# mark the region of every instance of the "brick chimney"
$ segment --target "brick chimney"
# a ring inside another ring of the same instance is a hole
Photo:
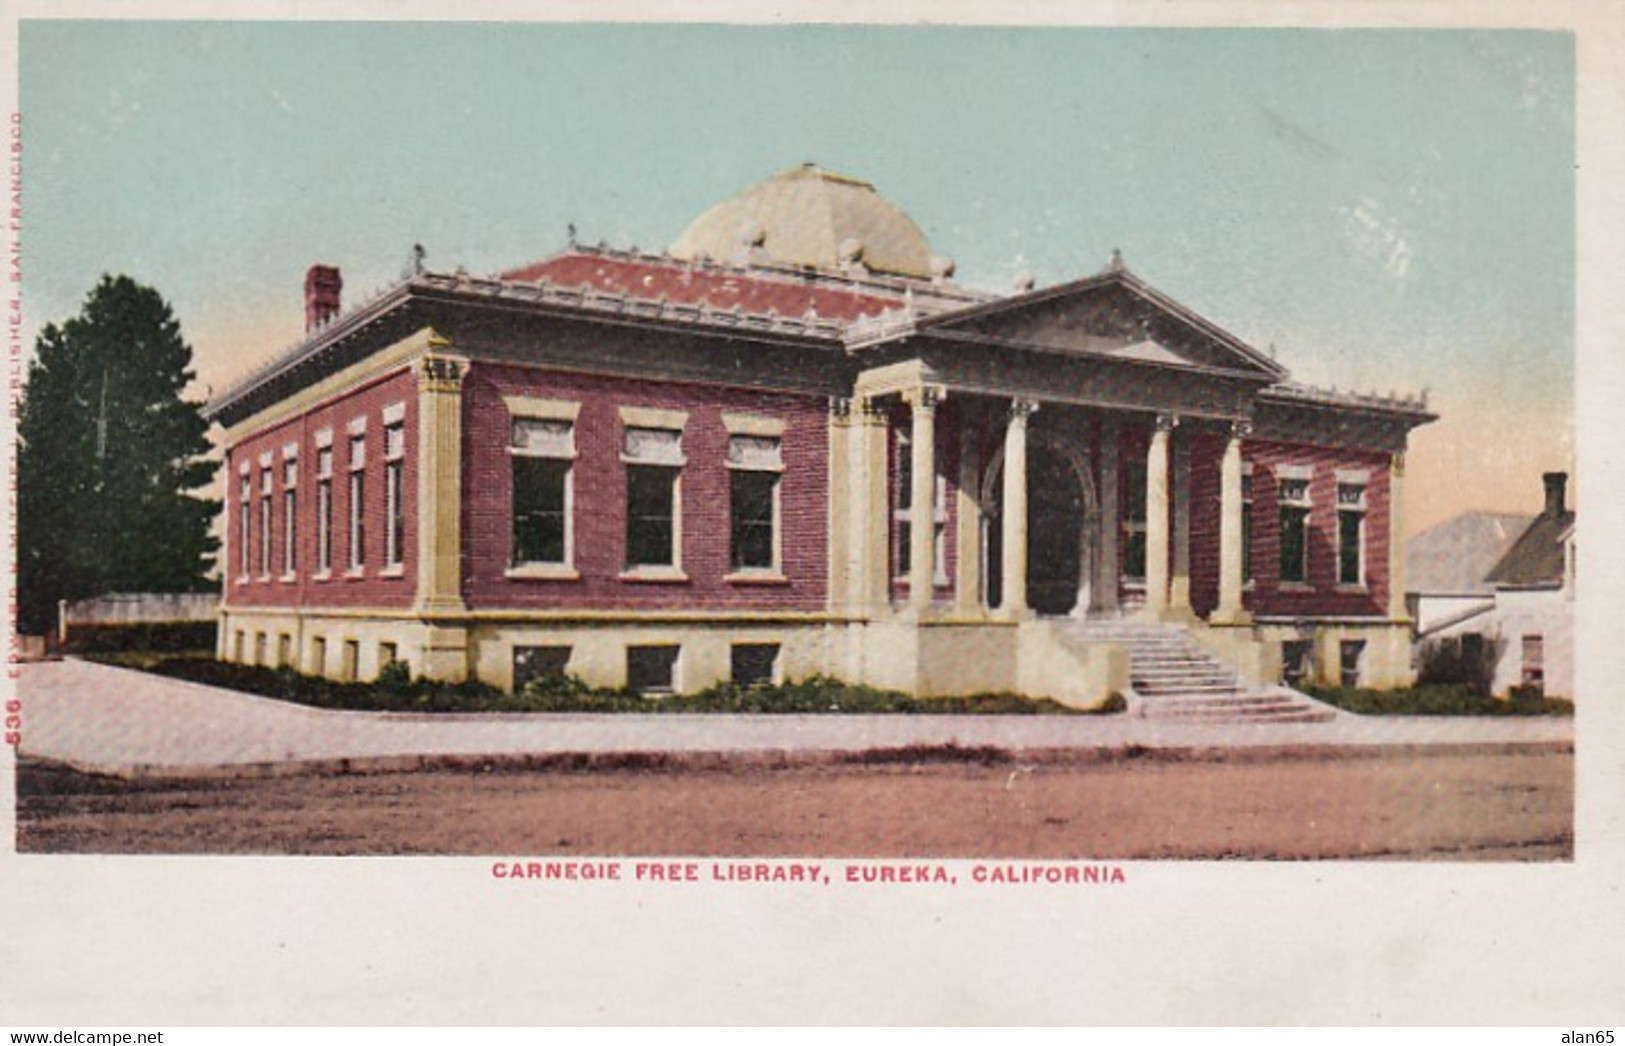
[[[308,269],[305,281],[305,321],[307,334],[330,322],[339,313],[341,305],[342,277],[338,268],[317,263]]]
[[[1543,474],[1543,479],[1545,490],[1545,505],[1544,514],[1548,516],[1560,516],[1566,511],[1566,490],[1567,474],[1563,472],[1548,472]]]

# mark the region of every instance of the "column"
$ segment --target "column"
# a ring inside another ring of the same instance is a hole
[[[844,609],[851,603],[853,578],[851,553],[853,512],[850,503],[858,491],[853,462],[851,432],[851,401],[843,397],[831,397],[829,403],[828,440],[829,452],[828,501],[829,548],[828,553],[828,605],[833,609]]]
[[[1178,615],[1192,616],[1190,601],[1191,463],[1191,446],[1189,440],[1171,435],[1171,447],[1173,466],[1172,494],[1173,516],[1172,532],[1173,540],[1169,603],[1171,611]]]
[[[427,613],[464,610],[460,587],[461,546],[460,535],[461,495],[461,393],[466,361],[438,353],[424,356],[417,364],[418,393],[417,608]],[[444,341],[431,341],[431,348],[445,347]]]
[[[1221,465],[1219,585],[1218,605],[1212,617],[1215,623],[1241,624],[1250,619],[1242,605],[1243,576],[1242,517],[1245,502],[1243,494],[1242,443],[1250,428],[1245,422],[1237,422],[1232,425]]]
[[[981,465],[978,426],[972,425],[962,406],[959,416],[959,474],[956,496],[956,514],[955,609],[962,614],[971,614],[978,610],[982,585],[981,571],[982,557],[982,513],[979,496]]]
[[[428,620],[441,615],[461,615],[466,609],[461,596],[461,392],[468,361],[444,353],[450,344],[435,334],[428,341],[429,352],[415,365],[418,384],[417,587],[414,609]],[[421,655],[412,668],[425,677],[459,682],[468,676],[467,629],[458,625],[429,620]]]
[[[1011,402],[1004,442],[1001,571],[1002,600],[1000,610],[1003,617],[1022,618],[1028,614],[1026,583],[1028,553],[1027,470],[1027,429],[1030,416],[1038,408],[1035,402],[1017,398]]]
[[[1146,539],[1146,588],[1144,612],[1147,616],[1161,616],[1167,611],[1170,570],[1169,553],[1170,536],[1169,489],[1169,450],[1172,431],[1179,419],[1169,415],[1158,415],[1147,458]]]
[[[1388,610],[1390,618],[1396,622],[1410,622],[1406,597],[1407,588],[1404,529],[1404,479],[1406,467],[1406,456],[1404,450],[1391,455],[1389,466],[1388,571]]]
[[[1114,417],[1102,421],[1100,441],[1100,462],[1101,474],[1100,507],[1101,511],[1099,593],[1096,599],[1097,606],[1104,611],[1116,611],[1119,605],[1120,571],[1120,539],[1121,531],[1119,474],[1120,431],[1118,422]]]
[[[936,389],[923,387],[908,391],[904,397],[911,407],[911,471],[909,608],[916,613],[924,613],[930,610],[934,596],[936,549],[935,503],[936,476],[935,421],[940,394]]]
[[[885,408],[872,397],[864,397],[860,404],[859,423],[856,427],[859,441],[858,456],[862,462],[859,471],[862,490],[855,506],[860,516],[852,539],[859,566],[854,596],[872,615],[888,610],[890,599],[889,509],[888,496],[888,448],[889,422]]]

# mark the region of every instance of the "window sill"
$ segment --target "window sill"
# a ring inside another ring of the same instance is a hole
[[[1307,582],[1295,581],[1280,581],[1276,591],[1286,593],[1310,593],[1315,591],[1314,586]]]
[[[391,579],[404,577],[404,564],[397,564],[392,566],[387,567],[380,571],[379,576],[383,578],[391,578]]]
[[[1362,595],[1369,594],[1369,589],[1367,585],[1363,584],[1351,584],[1341,583],[1336,586],[1336,592],[1344,594],[1358,594]]]
[[[505,572],[505,577],[512,580],[542,580],[573,581],[581,579],[579,572],[569,564],[528,563],[509,567]]]
[[[272,580],[272,576],[268,573],[264,573],[256,576],[254,580],[260,583],[268,583]]]
[[[619,580],[634,583],[686,583],[690,580],[687,574],[678,567],[665,566],[667,567],[650,566],[630,568],[619,574]]]
[[[277,579],[283,583],[293,583],[297,581],[297,575],[294,573],[284,573]]]
[[[723,580],[730,584],[751,585],[784,586],[791,584],[791,579],[779,571],[769,570],[742,570],[726,574]]]
[[[355,567],[345,571],[343,578],[352,580],[364,578],[365,574],[365,567]]]
[[[330,570],[321,570],[312,575],[312,580],[318,582],[325,582],[331,580],[333,575]]]

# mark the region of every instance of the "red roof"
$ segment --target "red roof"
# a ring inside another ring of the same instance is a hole
[[[782,316],[800,317],[813,308],[821,318],[845,321],[899,307],[900,299],[825,286],[810,286],[790,279],[695,267],[679,261],[639,260],[572,252],[503,273],[503,281],[534,282],[546,279],[556,286],[579,287],[587,283],[598,289],[648,299],[663,298],[678,304],[697,304],[703,299],[715,310],[732,310],[736,305],[750,313],[764,314],[773,311]]]

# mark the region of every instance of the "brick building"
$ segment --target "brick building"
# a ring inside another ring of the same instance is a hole
[[[1313,389],[1291,382],[1283,366],[1144,283],[1115,254],[1102,272],[1060,285],[993,295],[961,287],[909,218],[866,184],[808,165],[770,178],[705,213],[662,255],[572,245],[555,257],[491,277],[415,272],[367,304],[342,312],[340,274],[317,265],[306,280],[307,338],[215,400],[209,414],[226,429],[227,539],[221,656],[364,680],[395,659],[426,675],[511,685],[563,668],[594,683],[663,691],[820,673],[927,694],[1014,689],[1087,705],[1113,692],[1156,693],[1152,647],[1171,642],[1231,674],[1230,697],[1304,675],[1385,686],[1410,678],[1401,528],[1407,432],[1432,417],[1420,401]]]

